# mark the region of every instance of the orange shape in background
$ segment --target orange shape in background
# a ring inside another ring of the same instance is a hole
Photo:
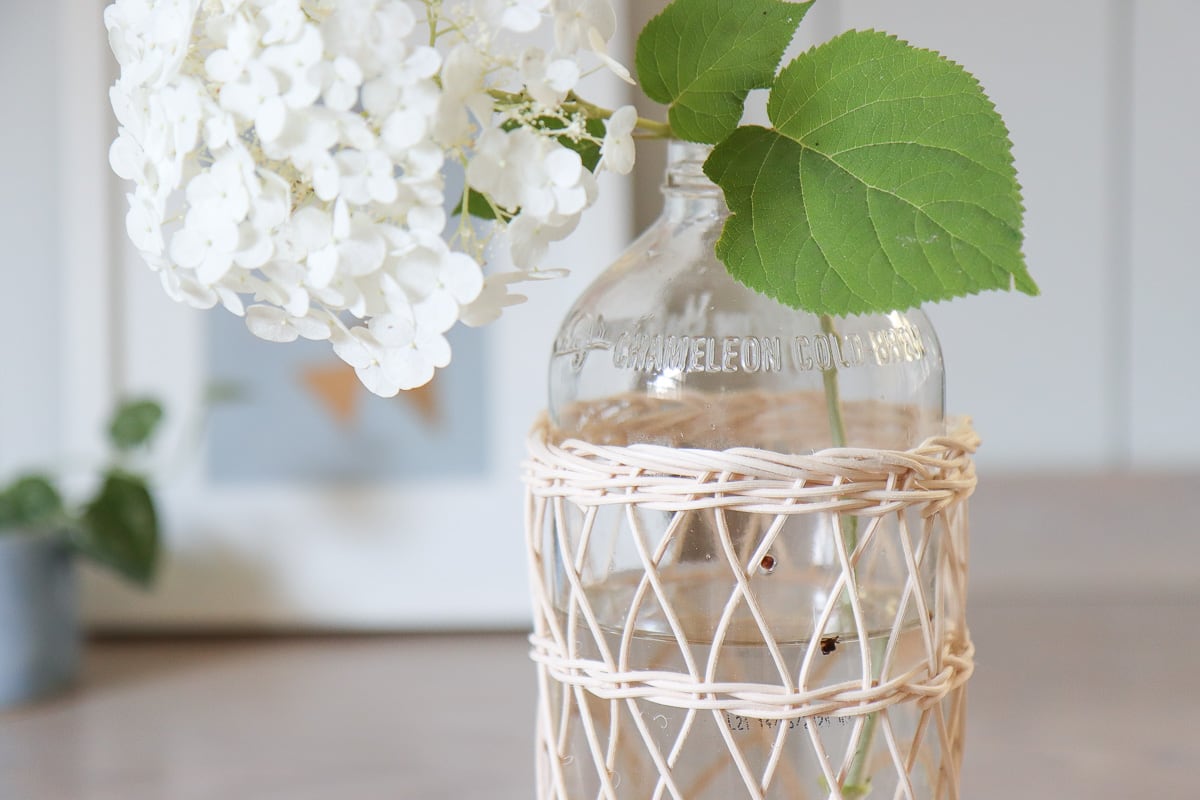
[[[349,428],[359,423],[360,405],[366,390],[361,384],[352,367],[343,363],[306,367],[301,374],[301,381],[340,426]],[[438,395],[432,382],[422,387],[401,393],[397,398],[409,405],[426,425],[437,427],[441,421],[441,411]]]

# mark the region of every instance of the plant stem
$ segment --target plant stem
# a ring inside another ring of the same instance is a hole
[[[671,139],[675,138],[674,132],[669,123],[655,121],[639,117],[637,121],[637,128],[643,135],[637,138],[656,139]]]
[[[867,716],[862,735],[843,789],[843,796],[848,800],[866,797],[870,790],[870,776],[865,774],[868,760],[878,724],[878,713],[873,713]]]
[[[643,133],[643,138],[658,138],[667,139],[674,137],[673,131],[669,123],[650,120],[639,116],[637,120],[637,129]],[[573,106],[594,118],[609,119],[615,112],[587,101],[580,97],[576,93],[572,92],[568,95],[565,107]]]
[[[844,420],[842,412],[837,368],[837,364],[832,364],[830,369],[822,371],[833,446],[841,448],[846,446],[846,433]],[[837,332],[832,317],[826,314],[820,317],[822,330],[827,336],[836,336]]]
[[[827,409],[827,413],[830,426],[833,447],[842,448],[847,447],[847,437],[840,393],[837,364],[833,363],[830,368],[822,372]],[[852,515],[842,515],[842,529],[848,552],[852,553],[857,545],[857,518]],[[828,336],[834,337],[838,335],[833,319],[830,315],[820,315],[822,331]]]
[[[869,775],[865,775],[868,760],[878,725],[878,713],[867,715],[862,734],[842,790],[842,796],[848,800],[857,800],[867,796],[870,790]],[[822,373],[829,422],[833,447],[847,447],[847,434],[840,392],[837,364],[835,363]],[[848,556],[854,552],[858,543],[858,519],[853,514],[840,515],[842,534]],[[831,337],[839,336],[831,315],[820,315],[822,332]],[[879,661],[884,653],[872,653],[873,678],[878,679]],[[860,641],[860,647],[871,647],[870,641]]]

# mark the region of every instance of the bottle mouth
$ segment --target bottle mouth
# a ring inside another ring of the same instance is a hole
[[[704,171],[704,164],[712,152],[713,146],[679,141],[670,141],[668,148],[668,160],[664,190],[701,194],[720,193],[719,187],[710,180]]]

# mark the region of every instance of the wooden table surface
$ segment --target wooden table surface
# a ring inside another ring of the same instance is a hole
[[[4,800],[413,800],[532,800],[533,674],[522,635],[101,641],[90,646],[83,684],[64,698],[0,716],[0,797]],[[964,795],[969,800],[1062,798],[1184,800],[1200,796],[1200,701],[1195,682],[1200,674],[1200,603],[1196,597],[1122,602],[1042,599],[977,601],[971,612],[979,662],[971,693]]]

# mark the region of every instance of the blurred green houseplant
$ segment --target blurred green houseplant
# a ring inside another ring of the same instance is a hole
[[[53,479],[41,474],[25,474],[0,490],[0,535],[63,535],[74,552],[140,586],[147,586],[154,578],[159,556],[159,531],[156,509],[146,478],[130,466],[137,455],[149,445],[163,417],[162,407],[154,400],[141,399],[123,403],[117,408],[108,427],[108,436],[112,451],[109,462],[103,469],[95,495],[78,507],[65,502]]]

